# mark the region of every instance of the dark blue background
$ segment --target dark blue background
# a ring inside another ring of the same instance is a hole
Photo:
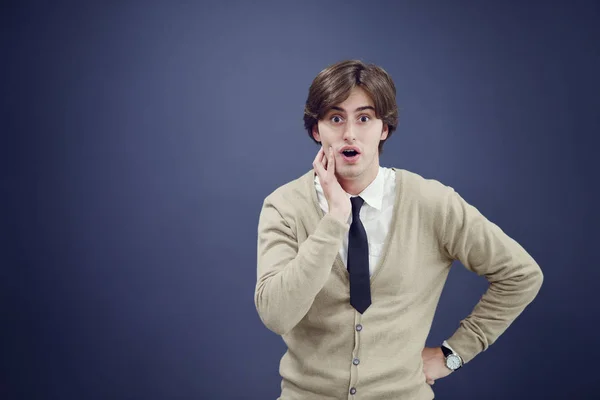
[[[593,398],[599,373],[598,220],[596,137],[600,131],[600,7],[598,2],[527,2],[427,1],[381,2],[351,1],[246,3],[215,2],[108,2],[92,4],[14,1],[1,5],[1,138],[0,399],[275,399],[279,393],[278,364],[286,346],[260,323],[253,301],[256,278],[256,230],[262,200],[274,189],[308,171],[318,149],[302,128],[302,111],[312,78],[327,65],[350,57],[382,65],[397,82],[400,125],[385,147],[381,164],[410,170],[450,185],[518,242],[538,261],[546,276],[539,296],[489,350],[434,387],[439,399]],[[435,346],[451,335],[485,290],[486,281],[468,272],[457,261],[444,291],[427,345]]]

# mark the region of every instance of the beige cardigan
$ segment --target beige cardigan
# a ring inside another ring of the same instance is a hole
[[[469,270],[486,277],[490,284],[486,293],[447,342],[467,363],[493,343],[536,296],[544,279],[540,267],[522,247],[461,197],[453,188],[406,170],[393,168],[396,173],[396,201],[390,229],[379,264],[371,279],[372,304],[362,315],[350,306],[348,273],[337,253],[350,226],[322,213],[316,197],[313,170],[277,189],[265,199],[259,216],[255,302],[259,316],[267,328],[282,336],[288,349],[280,361],[281,400],[368,399],[378,400],[393,399],[430,400],[435,396],[425,379],[421,355],[443,287],[453,260],[459,260]]]

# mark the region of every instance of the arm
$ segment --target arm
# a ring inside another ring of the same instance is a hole
[[[496,225],[487,219],[474,207],[469,204],[451,188],[445,197],[442,237],[443,248],[449,258],[459,260],[468,269],[480,275],[485,276],[489,283],[489,287],[469,316],[462,320],[459,327],[447,342],[466,364],[479,353],[486,350],[510,325],[536,296],[543,282],[543,274],[535,260],[514,240],[507,235]]]
[[[329,213],[323,217],[312,234],[300,246],[293,231],[272,202],[267,198],[260,213],[258,229],[257,274],[257,282],[255,292],[255,303],[259,316],[267,328],[280,335],[287,333],[306,315],[319,291],[323,288],[329,276],[335,259],[349,228],[349,224],[344,223]]]

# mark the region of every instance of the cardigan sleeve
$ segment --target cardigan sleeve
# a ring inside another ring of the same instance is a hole
[[[478,209],[467,203],[452,187],[446,192],[444,208],[443,248],[449,258],[460,261],[467,269],[485,277],[489,283],[488,289],[469,315],[461,321],[459,327],[447,341],[466,363],[493,344],[497,339],[536,297],[543,283],[543,274],[539,266],[523,247],[480,213]]]
[[[328,279],[336,256],[342,245],[344,236],[349,231],[349,224],[339,221],[328,213],[320,220],[315,231],[300,245],[291,226],[282,215],[281,206],[276,206],[268,196],[264,202],[259,218],[257,252],[257,280],[254,299],[258,314],[267,328],[280,335],[285,334],[298,324],[310,308],[316,296],[324,286]],[[282,202],[286,207],[290,208],[289,203]]]

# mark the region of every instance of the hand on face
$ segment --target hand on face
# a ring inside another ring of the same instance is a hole
[[[335,155],[331,146],[328,148],[328,155],[326,155],[323,146],[318,152],[313,162],[313,166],[314,170],[317,174],[329,207],[329,213],[345,223],[347,222],[352,210],[350,199],[339,183],[335,174]]]

